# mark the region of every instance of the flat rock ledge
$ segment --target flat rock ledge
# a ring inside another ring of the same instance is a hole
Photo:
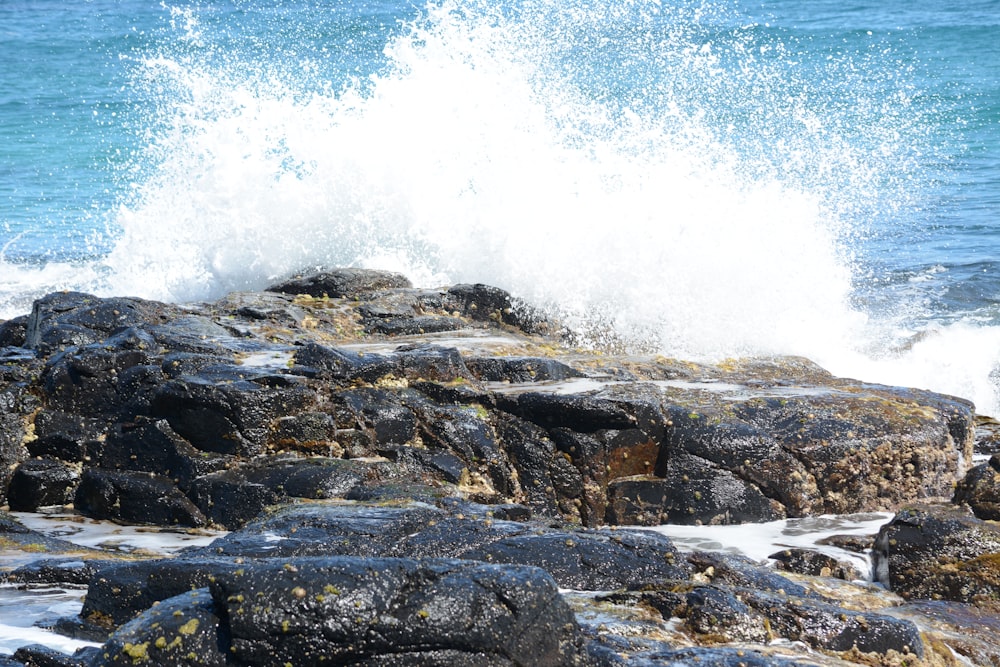
[[[653,356],[605,354],[573,348],[559,325],[500,289],[480,284],[421,290],[396,273],[339,269],[289,278],[263,292],[231,294],[215,302],[179,305],[66,292],[39,298],[30,314],[0,324],[0,488],[11,511],[70,504],[83,515],[125,523],[234,531],[207,547],[170,559],[118,562],[104,554],[84,554],[85,569],[60,567],[60,559],[81,559],[80,550],[41,538],[9,519],[7,548],[32,544],[53,559],[5,574],[11,583],[89,583],[83,611],[58,629],[104,643],[73,657],[25,646],[8,664],[293,665],[933,665],[1000,664],[1000,646],[988,637],[953,632],[932,602],[992,624],[996,545],[975,531],[919,549],[899,548],[922,511],[960,512],[980,529],[997,503],[993,463],[969,471],[978,429],[973,404],[960,398],[839,378],[801,358],[739,359],[711,366]],[[774,556],[788,575],[734,556],[679,552],[668,538],[637,527],[664,524],[712,525],[874,511],[899,511],[874,548],[880,581],[903,597],[873,595],[855,566],[792,550]],[[935,588],[925,570],[898,560],[951,545],[975,533],[978,589],[949,580]]]

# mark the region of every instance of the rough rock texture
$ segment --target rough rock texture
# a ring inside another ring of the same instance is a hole
[[[995,521],[1000,520],[1000,456],[994,454],[988,462],[973,467],[957,485],[955,491],[954,502],[968,505],[976,516],[981,519]]]
[[[1000,529],[996,524],[977,519],[964,509],[945,506],[926,506],[904,509],[879,531],[873,552],[875,571],[879,581],[907,599],[947,600],[997,605],[1000,601]]]
[[[370,646],[352,665],[535,665],[546,656],[589,664],[680,664],[689,659],[709,664],[795,664],[796,657],[766,645],[780,638],[847,660],[869,652],[885,663],[944,655],[921,645],[911,627],[872,610],[844,607],[754,563],[699,552],[685,556],[659,534],[610,528],[663,523],[724,524],[899,508],[915,502],[948,500],[955,495],[985,517],[996,508],[994,465],[965,470],[975,440],[982,451],[992,439],[967,400],[834,377],[805,359],[743,359],[708,365],[662,358],[571,349],[572,334],[500,288],[475,283],[438,289],[413,288],[403,275],[360,269],[333,269],[286,280],[261,293],[235,293],[213,302],[180,306],[67,292],[38,299],[29,315],[0,324],[0,484],[12,510],[69,502],[86,516],[170,527],[212,526],[236,531],[210,547],[172,560],[66,570],[66,581],[93,572],[82,621],[90,630],[120,628],[102,660],[182,664],[194,653],[199,660],[267,664],[284,657],[307,659],[308,643],[341,657],[348,646]],[[993,601],[991,548],[952,554],[952,533],[933,524],[930,547],[906,531],[917,515],[899,515],[879,547],[887,581],[906,598],[938,596],[980,604]],[[374,601],[362,619],[375,630],[352,636],[347,617],[319,622],[334,604],[310,593],[274,618],[254,610],[241,581],[276,599],[308,584],[262,559],[321,559]],[[568,630],[554,620],[531,625],[524,610],[545,609],[562,619],[554,585],[581,592],[637,590],[620,598],[627,612],[652,614],[636,635],[590,626]],[[443,604],[459,591],[482,604],[465,614],[482,628],[463,634],[421,605]],[[809,576],[837,573],[837,564],[789,551],[785,565]],[[9,549],[50,548],[10,522]],[[371,557],[386,566],[401,589],[383,588]],[[689,647],[716,642],[753,644],[744,656],[718,646]],[[284,620],[310,628],[293,641],[281,632]],[[393,625],[400,609],[412,610],[405,629]],[[538,599],[517,588],[538,578]],[[163,619],[165,607],[180,612],[177,623]],[[23,577],[61,576],[56,567]],[[935,549],[951,554],[933,570]],[[665,641],[679,626],[685,638]],[[256,619],[244,627],[237,611]]]

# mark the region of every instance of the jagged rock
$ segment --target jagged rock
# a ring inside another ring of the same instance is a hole
[[[415,316],[372,319],[366,321],[365,327],[368,332],[390,336],[403,336],[428,334],[459,330],[468,326],[464,320],[457,318],[444,316],[426,315]]]
[[[440,383],[446,383],[473,379],[472,374],[466,366],[462,357],[457,349],[430,344],[414,344],[397,347],[395,354],[399,359],[404,377],[414,380],[427,380]]]
[[[405,446],[391,446],[378,449],[379,453],[400,465],[412,469],[425,470],[436,476],[440,476],[448,482],[456,484],[460,483],[464,476],[468,474],[468,469],[461,459],[446,451]]]
[[[583,376],[583,374],[558,360],[538,357],[474,357],[466,360],[466,365],[475,376],[483,381],[519,383],[563,380]]]
[[[8,504],[12,511],[33,512],[44,506],[65,505],[72,501],[76,485],[79,479],[79,472],[62,462],[50,459],[29,459],[18,465],[11,477],[7,492]]]
[[[322,499],[343,498],[359,486],[393,478],[399,475],[399,469],[389,462],[363,462],[325,458],[295,458],[279,457],[255,461],[223,471],[202,476],[193,482],[188,495],[210,521],[229,529],[234,529],[259,515],[266,507],[291,498]]]
[[[688,667],[693,664],[702,667],[814,667],[815,663],[811,660],[801,661],[796,659],[765,654],[758,651],[727,648],[709,648],[694,647],[678,650],[669,649],[644,653],[628,660],[627,664],[634,667]]]
[[[521,300],[513,298],[508,292],[499,288],[482,284],[461,284],[448,288],[445,304],[448,309],[458,311],[473,319],[484,321],[494,321],[517,327],[528,333],[540,333],[547,329],[548,325],[541,313]]]
[[[707,525],[770,521],[784,518],[784,507],[779,503],[764,496],[758,487],[725,470],[713,466],[699,457],[681,453],[669,458],[660,473],[662,477],[645,475],[619,478],[608,483],[608,504],[606,520],[609,524],[657,525],[662,524],[702,524]]]
[[[180,490],[172,480],[150,473],[131,471],[103,470],[97,467],[84,470],[73,501],[77,509],[86,516],[136,524],[202,526],[207,523],[203,514]]]
[[[304,294],[316,297],[345,298],[365,298],[381,290],[413,287],[410,282],[404,275],[384,271],[355,268],[344,268],[296,277],[268,287],[266,291],[290,294]]]
[[[484,482],[479,492],[489,495],[499,494],[509,497],[513,495],[517,486],[513,476],[514,470],[490,421],[488,411],[480,405],[442,405],[410,397],[407,402],[409,407],[418,417],[417,425],[421,441],[428,446],[443,449],[457,455],[471,471],[477,473]]]
[[[92,558],[84,559],[71,556],[59,558],[44,558],[24,565],[2,575],[2,580],[6,583],[35,585],[34,584],[86,586],[99,569],[114,564],[112,560]]]
[[[398,359],[380,354],[366,354],[337,348],[333,348],[310,342],[297,351],[294,358],[297,369],[314,369],[323,377],[327,377],[345,384],[357,380],[372,382],[389,375],[400,376],[402,370]]]
[[[272,424],[279,418],[305,409],[313,395],[300,384],[299,378],[286,375],[247,376],[235,365],[224,370],[217,368],[218,374],[186,376],[166,382],[157,388],[151,399],[150,410],[152,416],[165,419],[173,430],[201,451],[252,457],[263,452],[271,434]]]
[[[260,557],[284,557],[314,555],[343,555],[376,556],[389,554],[392,547],[412,535],[418,533],[430,523],[442,520],[446,515],[443,511],[427,506],[408,504],[403,506],[379,505],[304,504],[281,507],[272,514],[264,515],[242,528],[216,540],[213,544],[195,553],[251,558]]]
[[[141,419],[140,421],[114,425],[108,434],[97,461],[101,468],[112,470],[129,470],[160,474],[173,480],[181,490],[188,490],[195,479],[230,466],[234,457],[198,450],[173,430],[165,419],[157,420]]]
[[[34,359],[26,359],[23,363],[5,362],[0,358],[0,498],[4,498],[13,470],[17,464],[27,458],[29,453],[25,445],[33,439],[31,416],[38,410],[40,402],[31,387],[37,378],[38,365]]]
[[[645,585],[667,579],[683,579],[690,575],[691,569],[685,564],[670,539],[654,534],[641,534],[624,531],[613,533],[607,531],[574,533],[553,531],[540,534],[535,532],[509,536],[471,550],[461,550],[456,553],[457,557],[495,563],[535,565],[544,569],[554,577],[561,587],[579,590],[604,590]]]
[[[26,344],[26,339],[27,327],[29,316],[23,315],[5,321],[0,324],[0,348],[7,347],[14,347],[23,348]]]
[[[995,524],[977,519],[965,509],[943,506],[925,506],[904,509],[879,531],[873,552],[873,566],[877,580],[906,599],[938,599],[996,605],[1000,600],[1000,530]]]
[[[122,330],[140,325],[158,323],[169,314],[175,312],[173,308],[160,303],[133,298],[99,298],[92,295],[76,292],[57,292],[35,301],[26,325],[25,346],[35,350],[41,354],[49,354],[56,350],[72,346],[82,346],[101,341]]]
[[[980,464],[972,468],[956,486],[953,502],[967,504],[978,518],[985,520],[1000,520],[1000,456],[994,454],[988,463]]]
[[[35,416],[33,424],[35,437],[27,443],[27,449],[32,456],[56,458],[68,462],[84,462],[88,456],[96,458],[100,445],[96,442],[104,433],[107,424],[102,420],[56,410],[45,409],[38,412]]]
[[[135,386],[123,386],[122,380],[129,369],[149,364],[153,358],[152,354],[157,346],[148,333],[140,329],[127,328],[104,341],[79,347],[72,347],[51,357],[47,363],[43,379],[48,408],[66,413],[75,414],[92,419],[111,420],[126,402],[135,398]]]

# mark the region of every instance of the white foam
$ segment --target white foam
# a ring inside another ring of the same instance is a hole
[[[937,344],[929,339],[900,354],[874,340],[897,337],[904,323],[874,323],[852,308],[852,244],[864,242],[868,218],[890,215],[920,193],[915,156],[926,147],[906,68],[889,51],[848,53],[805,68],[795,66],[797,45],[760,32],[719,4],[667,7],[638,0],[619,2],[527,0],[514,6],[490,2],[430,2],[421,18],[403,26],[385,46],[386,68],[349,86],[335,89],[307,62],[294,77],[286,70],[224,52],[232,37],[200,23],[197,8],[171,11],[177,42],[134,57],[134,90],[149,105],[136,121],[148,140],[118,189],[128,195],[109,217],[119,233],[107,258],[78,266],[49,265],[39,270],[2,266],[3,317],[22,313],[43,291],[71,288],[176,301],[199,300],[263,286],[278,277],[315,266],[366,266],[403,271],[418,285],[490,282],[551,310],[597,345],[622,343],[698,361],[754,354],[798,354],[813,358],[837,373],[967,395],[986,413],[1000,414],[992,372],[998,362],[1000,329],[945,327]]]
[[[888,513],[871,513],[859,515],[827,515],[762,523],[716,526],[694,526],[666,525],[649,528],[671,538],[679,548],[692,550],[725,551],[741,554],[759,562],[767,562],[770,555],[788,548],[803,548],[812,549],[853,563],[871,581],[871,560],[867,554],[860,554],[829,545],[817,544],[820,540],[835,535],[873,535],[894,516]]]

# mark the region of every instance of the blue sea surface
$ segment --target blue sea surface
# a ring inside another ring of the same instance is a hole
[[[997,369],[1000,362],[1000,0],[974,2],[783,0],[721,2],[504,0],[213,2],[164,2],[7,0],[0,4],[0,318],[20,315],[47,290],[70,289],[179,301],[213,298],[233,289],[256,289],[294,271],[317,266],[361,265],[401,270],[426,286],[462,281],[493,282],[549,309],[596,345],[620,344],[694,359],[754,354],[803,354],[840,374],[934,389],[972,398],[983,413],[1000,415]]]

